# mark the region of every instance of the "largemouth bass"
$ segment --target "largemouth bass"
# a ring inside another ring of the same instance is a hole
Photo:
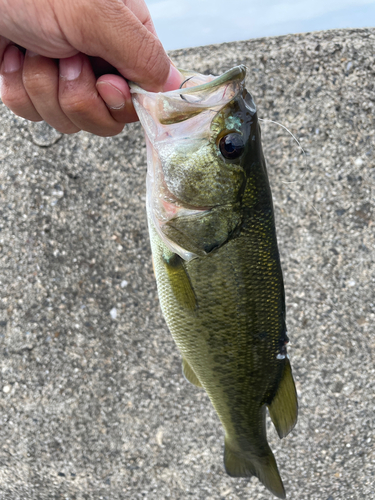
[[[146,135],[148,158],[147,191],[147,211],[154,266],[162,312],[182,356],[183,373],[188,380],[206,391],[225,429],[224,465],[227,472],[232,477],[248,477],[255,475],[276,497],[285,498],[285,493],[274,456],[267,442],[266,429],[266,407],[280,437],[286,436],[294,426],[297,418],[297,397],[286,347],[288,340],[285,319],[284,287],[276,236],[271,193],[261,143],[261,137],[255,104],[244,85],[246,68],[239,65],[217,78],[185,72],[186,80],[180,90],[164,93],[149,93],[132,84],[133,101]]]

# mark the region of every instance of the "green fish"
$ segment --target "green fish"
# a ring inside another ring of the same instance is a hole
[[[261,134],[254,101],[245,88],[246,67],[238,66],[218,77],[182,72],[186,78],[180,90],[164,93],[149,93],[132,84],[133,102],[145,132],[148,152],[147,208],[154,267],[161,307],[168,326],[181,353],[183,374],[187,380],[206,391],[225,430],[224,462],[226,471],[232,477],[257,477],[276,497],[285,498],[285,492],[274,456],[267,442],[266,429],[266,407],[280,437],[286,436],[294,427],[297,417],[297,397],[286,347],[288,340],[285,319],[284,287],[276,236],[271,193],[261,143]]]

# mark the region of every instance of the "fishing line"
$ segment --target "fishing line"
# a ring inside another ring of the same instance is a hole
[[[319,219],[320,223],[322,223],[322,218],[319,212],[316,207],[315,207],[313,203],[310,204],[308,203],[316,213]],[[291,191],[295,193],[298,196],[302,197],[301,193],[300,193],[291,187],[290,186]],[[285,182],[283,183],[289,184],[293,183],[291,182]],[[294,181],[292,182],[296,182],[298,181]]]
[[[301,181],[303,179],[307,172],[307,155],[300,142],[287,127],[280,123],[269,119],[266,119],[258,118],[259,121],[272,123],[278,125],[288,132],[290,134],[297,144],[302,152],[303,152],[305,165],[305,171],[302,176]],[[290,184],[298,182],[297,180],[295,181],[282,181],[282,183],[289,184]]]
[[[305,165],[305,172],[304,172],[299,180],[291,181],[281,181],[282,183],[290,185],[290,184],[294,184],[298,182],[304,178],[307,173],[307,166],[308,168],[307,159],[307,155],[300,142],[287,127],[280,123],[269,119],[266,119],[258,118],[259,121],[272,123],[278,125],[288,132],[297,144],[301,151],[303,152]],[[319,218],[320,223],[322,223],[322,219],[320,214],[316,207],[311,202],[311,206],[318,216]],[[300,193],[291,188],[292,191],[299,196],[303,196]]]

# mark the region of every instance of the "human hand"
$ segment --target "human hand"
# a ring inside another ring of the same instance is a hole
[[[182,81],[181,76],[166,54],[156,34],[149,12],[143,0],[50,0],[36,0],[29,2],[22,0],[0,0],[0,59],[1,97],[4,104],[17,115],[32,121],[44,120],[60,132],[70,134],[82,129],[101,136],[117,135],[125,125],[138,119],[131,101],[130,91],[125,78],[135,82],[147,90],[157,92],[177,89]],[[26,49],[25,53],[19,47]]]

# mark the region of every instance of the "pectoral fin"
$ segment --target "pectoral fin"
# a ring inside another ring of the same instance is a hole
[[[201,388],[202,386],[198,378],[193,370],[187,361],[183,357],[182,362],[182,371],[185,378],[188,381],[194,385]]]
[[[282,378],[277,391],[271,403],[268,407],[271,418],[280,438],[284,437],[292,430],[295,425],[297,420],[298,408],[297,396],[289,360],[286,357]]]
[[[163,260],[165,265],[172,291],[179,304],[184,308],[192,311],[196,309],[197,305],[195,294],[183,263],[184,262],[182,258],[176,254],[172,253],[169,255],[164,255]]]

